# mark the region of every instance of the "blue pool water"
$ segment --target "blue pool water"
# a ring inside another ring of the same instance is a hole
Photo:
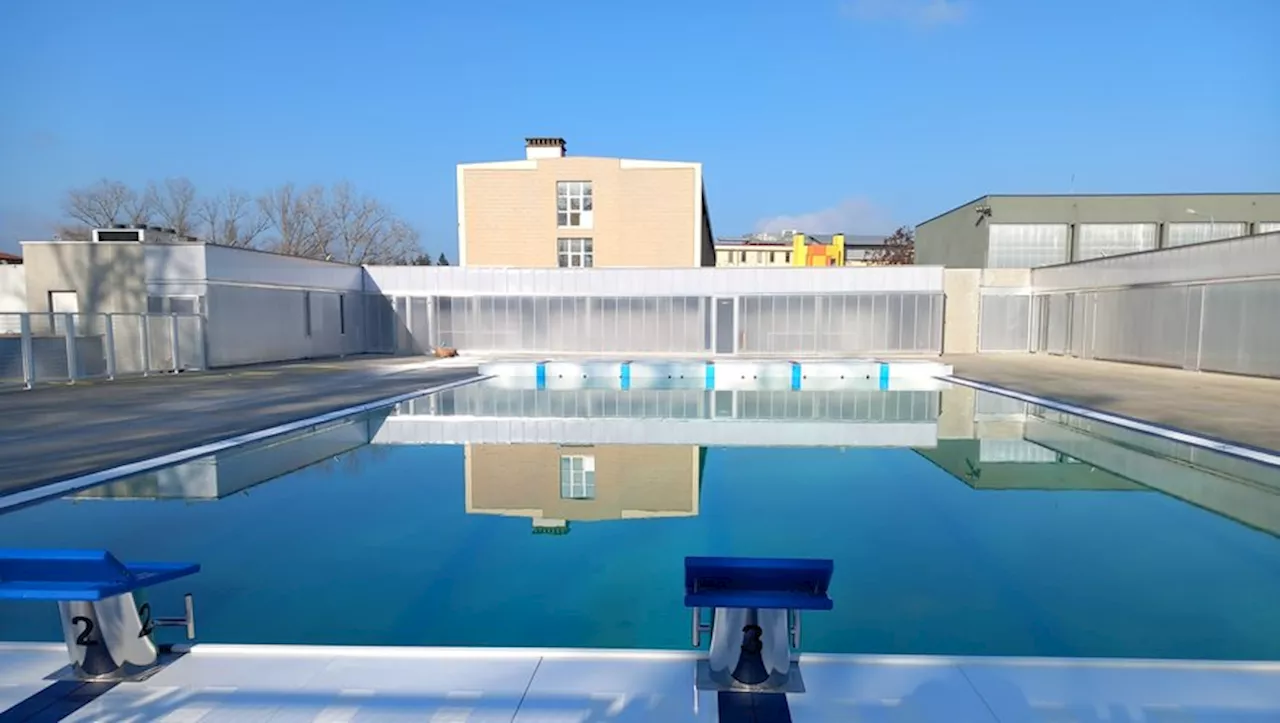
[[[823,396],[719,399],[698,391],[653,391],[648,412],[601,401],[615,392],[593,391],[593,426],[629,422],[644,437],[643,417],[677,418],[658,425],[714,437],[726,429],[753,444],[620,443],[613,428],[607,442],[528,443],[555,407],[564,416],[569,392],[521,392],[518,406],[501,390],[475,387],[452,398],[419,403],[0,515],[0,546],[108,548],[121,558],[200,562],[202,573],[151,591],[150,599],[163,615],[188,590],[195,594],[202,642],[341,644],[689,648],[689,614],[682,604],[682,563],[688,554],[834,558],[833,611],[805,616],[804,650],[834,652],[1280,659],[1280,515],[1271,514],[1280,479],[1272,470],[1083,424],[1074,418],[1031,414],[963,390]],[[58,640],[56,608],[50,603],[0,603],[0,640]],[[915,447],[777,447],[770,439],[888,429],[901,429]],[[936,437],[931,445],[917,445],[921,429]],[[710,419],[726,406],[734,410],[725,422]],[[963,408],[961,424],[946,415]]]

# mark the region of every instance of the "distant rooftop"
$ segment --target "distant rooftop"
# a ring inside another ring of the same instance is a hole
[[[23,260],[21,256],[16,255],[3,252],[0,252],[0,264],[5,265],[19,265],[23,263]]]
[[[738,237],[724,237],[715,239],[715,245],[721,246],[734,245],[769,246],[790,246],[792,242],[792,232],[788,232],[781,234],[756,233]],[[845,233],[845,247],[872,246],[883,246],[885,239],[891,234],[853,234]],[[835,234],[804,234],[813,242],[824,244],[830,244]]]

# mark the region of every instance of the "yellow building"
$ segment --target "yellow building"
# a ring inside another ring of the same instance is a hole
[[[883,246],[883,235],[848,235],[844,234],[818,235],[799,233],[785,233],[780,236],[756,234],[740,238],[726,238],[715,241],[716,267],[791,267],[866,266],[871,252]]]
[[[460,266],[540,268],[619,267],[691,267],[716,265],[701,163],[567,156],[563,138],[528,138],[524,160],[463,164],[457,167],[458,234]]]

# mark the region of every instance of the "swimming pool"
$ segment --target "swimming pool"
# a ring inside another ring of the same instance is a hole
[[[682,564],[687,554],[831,557],[835,611],[806,615],[803,648],[812,652],[841,652],[1280,659],[1280,475],[1274,469],[967,389],[909,390],[524,389],[484,382],[447,392],[0,515],[0,547],[106,547],[122,558],[199,561],[202,573],[151,593],[161,607],[184,591],[196,593],[201,641],[257,643],[689,648],[689,616],[682,604]],[[53,605],[2,603],[0,640],[59,640],[58,619]]]

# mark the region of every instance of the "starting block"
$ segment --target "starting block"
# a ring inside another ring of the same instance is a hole
[[[747,690],[757,692],[803,692],[803,682],[791,653],[799,651],[801,640],[801,611],[834,609],[828,593],[834,561],[818,559],[748,558],[725,557],[688,557],[685,561],[685,606],[692,609],[692,645],[700,649],[703,632],[711,632],[708,658],[699,664],[698,688],[708,690]],[[712,608],[712,622],[704,623],[701,610]]]
[[[57,602],[65,641],[75,675],[87,680],[120,680],[141,675],[157,665],[159,651],[153,637],[155,628],[161,626],[183,626],[188,640],[195,637],[194,604],[191,594],[184,595],[185,615],[179,618],[154,618],[149,603],[137,599],[147,587],[192,575],[201,569],[197,563],[122,563],[106,550],[38,550],[0,549],[0,600],[39,600]]]

